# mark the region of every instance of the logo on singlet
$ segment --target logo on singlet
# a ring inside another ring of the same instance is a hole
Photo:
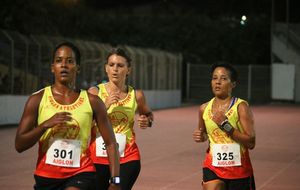
[[[61,124],[57,125],[52,128],[51,127],[51,132],[47,135],[46,139],[42,140],[44,141],[42,148],[43,152],[47,151],[50,145],[49,142],[50,141],[55,138],[64,139],[77,139],[79,135],[80,129],[79,123],[73,117],[72,120],[68,122],[65,124]],[[47,139],[49,140],[46,140]]]
[[[73,117],[72,120],[64,124],[57,125],[52,128],[52,136],[58,138],[56,137],[67,139],[77,139],[77,138],[79,134],[80,129],[78,121],[76,121]]]
[[[112,126],[114,126],[123,125],[128,123],[128,116],[124,113],[120,111],[115,111],[110,114],[109,115],[110,120],[112,124]]]

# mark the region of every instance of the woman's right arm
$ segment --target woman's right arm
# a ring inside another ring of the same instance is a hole
[[[40,102],[42,98],[43,94],[44,91],[41,91],[29,97],[29,98],[26,103],[20,123],[16,133],[15,142],[15,148],[18,152],[22,152],[30,148],[35,145],[35,143],[39,141],[40,137],[43,135],[46,130],[53,127],[54,126],[65,123],[69,121],[71,121],[72,118],[70,113],[66,112],[59,112],[55,114],[50,118],[39,125],[38,124],[37,122],[38,118],[38,111]]]
[[[37,142],[44,132],[44,128],[40,127],[34,127],[37,126],[38,111],[39,103],[40,103],[43,92],[38,93],[30,96],[25,105],[25,107],[16,133],[15,142],[15,148],[18,152],[22,152],[30,148]]]
[[[204,110],[207,105],[206,103],[204,104],[202,104],[199,109],[198,118],[198,128],[196,129],[195,130],[193,134],[193,138],[195,142],[205,142],[208,138],[205,125],[203,118],[203,116]]]

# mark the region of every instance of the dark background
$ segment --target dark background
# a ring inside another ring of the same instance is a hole
[[[124,44],[133,46],[159,49],[176,53],[183,53],[184,63],[209,64],[221,60],[241,65],[254,64],[270,64],[270,30],[272,17],[275,21],[288,22],[300,21],[297,12],[297,8],[300,3],[296,0],[204,0],[34,0],[1,0],[0,17],[0,29],[17,31],[26,35],[37,34],[95,40],[102,43],[108,43],[114,45]],[[248,16],[244,25],[240,23],[242,14]],[[289,17],[287,17],[286,9],[287,1],[290,5]],[[272,1],[273,9],[276,14],[272,15]]]

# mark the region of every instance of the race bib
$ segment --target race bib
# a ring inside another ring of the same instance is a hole
[[[46,154],[46,163],[52,165],[64,167],[72,167],[77,168],[75,167],[80,167],[81,144],[82,143],[78,140],[60,139],[56,139],[51,145],[48,150]]]
[[[216,144],[212,145],[212,154],[213,158],[212,161],[212,165],[216,167],[223,167],[240,166],[241,164],[240,145],[238,144]]]
[[[104,141],[101,135],[96,138],[96,156],[99,157],[107,157],[107,153]],[[118,143],[119,147],[119,151],[120,157],[124,157],[125,153],[126,141],[126,135],[124,134],[116,133],[115,135],[117,143]]]

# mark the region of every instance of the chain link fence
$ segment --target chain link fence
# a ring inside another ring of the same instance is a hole
[[[105,77],[104,65],[106,56],[112,47],[110,44],[100,43],[93,41],[86,41],[78,39],[71,39],[60,37],[54,37],[39,35],[24,35],[14,31],[1,30],[0,35],[0,64],[1,94],[27,95],[48,85],[53,82],[53,76],[50,71],[50,67],[52,60],[52,52],[56,45],[64,41],[69,41],[75,44],[80,50],[82,55],[81,64],[81,72],[78,76],[77,85],[81,88],[85,89],[102,81]],[[181,68],[182,58],[181,54],[176,54],[158,50],[120,45],[123,48],[128,51],[133,60],[132,67],[132,72],[127,81],[136,88],[141,88],[145,90],[181,90]]]
[[[242,98],[250,102],[255,103],[265,103],[270,102],[271,98],[271,69],[269,65],[250,65],[246,66],[240,65],[234,65],[238,72],[238,80],[237,85],[233,91],[233,95],[237,97]],[[186,81],[186,97],[187,101],[198,102],[203,103],[210,100],[213,96],[211,89],[211,76],[210,69],[211,65],[205,65],[187,64],[187,75],[188,77]]]

